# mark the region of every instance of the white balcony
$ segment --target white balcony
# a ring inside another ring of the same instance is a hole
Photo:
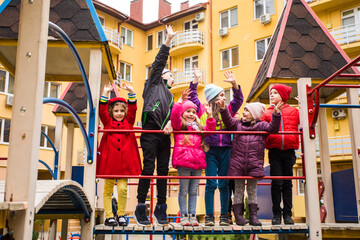
[[[178,33],[172,40],[170,44],[170,46],[172,54],[174,54],[174,52],[181,51],[181,52],[186,51],[184,52],[192,50],[191,51],[204,48],[205,40],[205,33],[197,29],[193,30],[189,30],[178,32]]]
[[[116,47],[122,52],[122,46],[123,44],[121,36],[117,30],[108,27],[104,27],[103,25],[103,27],[106,37],[109,42],[110,43]]]
[[[173,73],[174,79],[174,83],[173,88],[181,87],[185,87],[183,88],[189,87],[190,82],[193,80],[194,72],[192,69],[188,69],[179,71]],[[199,85],[202,86],[205,84],[205,71],[203,70],[199,69],[197,70],[201,72],[201,76],[198,82],[199,82]]]
[[[336,28],[332,29],[329,30],[329,31],[337,42],[340,44],[349,44],[360,40],[360,23],[356,23],[358,24],[353,24]]]

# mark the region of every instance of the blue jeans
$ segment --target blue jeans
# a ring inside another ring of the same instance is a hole
[[[227,173],[229,165],[231,147],[210,147],[209,151],[205,153],[206,157],[207,166],[205,170],[206,176],[227,176]],[[205,194],[205,202],[206,214],[214,214],[214,194],[217,187],[218,187],[220,192],[221,214],[228,214],[229,196],[229,180],[218,180],[208,179],[206,183]]]
[[[189,213],[190,214],[196,214],[197,193],[200,180],[201,179],[180,179],[179,182],[179,191],[178,198],[180,210],[181,215]],[[197,170],[189,168],[179,167],[177,168],[178,176],[201,176],[202,169]],[[188,200],[188,212],[187,209],[187,195],[189,195]]]

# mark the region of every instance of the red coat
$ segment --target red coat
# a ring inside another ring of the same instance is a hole
[[[134,133],[104,133],[102,137],[99,149],[100,154],[97,163],[97,175],[141,175],[141,164],[137,141]],[[136,103],[128,102],[128,110],[127,115],[123,121],[117,121],[110,117],[108,113],[108,104],[100,103],[99,110],[99,115],[105,129],[133,129],[133,125],[135,121],[137,107]]]
[[[274,148],[282,150],[295,149],[296,151],[299,147],[299,135],[269,135],[266,140],[266,149]],[[281,111],[281,116],[280,131],[298,131],[298,126],[300,122],[298,109],[285,104],[283,109]],[[271,118],[274,110],[274,106],[270,106],[265,112],[261,120],[268,122],[271,122]]]

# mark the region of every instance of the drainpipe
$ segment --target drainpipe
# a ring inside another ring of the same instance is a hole
[[[213,82],[213,66],[214,68],[213,63],[213,42],[212,25],[213,27],[212,22],[212,0],[209,0],[210,10],[210,67],[211,65],[210,70],[210,74],[211,74],[210,78],[212,84]]]

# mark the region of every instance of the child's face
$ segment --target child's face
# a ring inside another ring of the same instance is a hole
[[[282,99],[280,95],[276,89],[271,89],[270,94],[270,104],[274,104],[275,105],[281,101],[282,101]]]
[[[196,120],[196,110],[194,108],[190,108],[185,111],[184,112],[182,116],[185,120],[185,121],[190,122],[192,122]]]
[[[126,114],[126,109],[122,106],[120,105],[116,105],[112,110],[112,114],[114,119],[117,121],[121,121],[125,118]]]
[[[216,100],[224,100],[225,102],[226,98],[225,93],[224,91],[221,91],[216,98],[218,99]]]
[[[243,115],[243,121],[248,122],[250,122],[255,119],[253,117],[249,110],[246,108],[244,108]]]

